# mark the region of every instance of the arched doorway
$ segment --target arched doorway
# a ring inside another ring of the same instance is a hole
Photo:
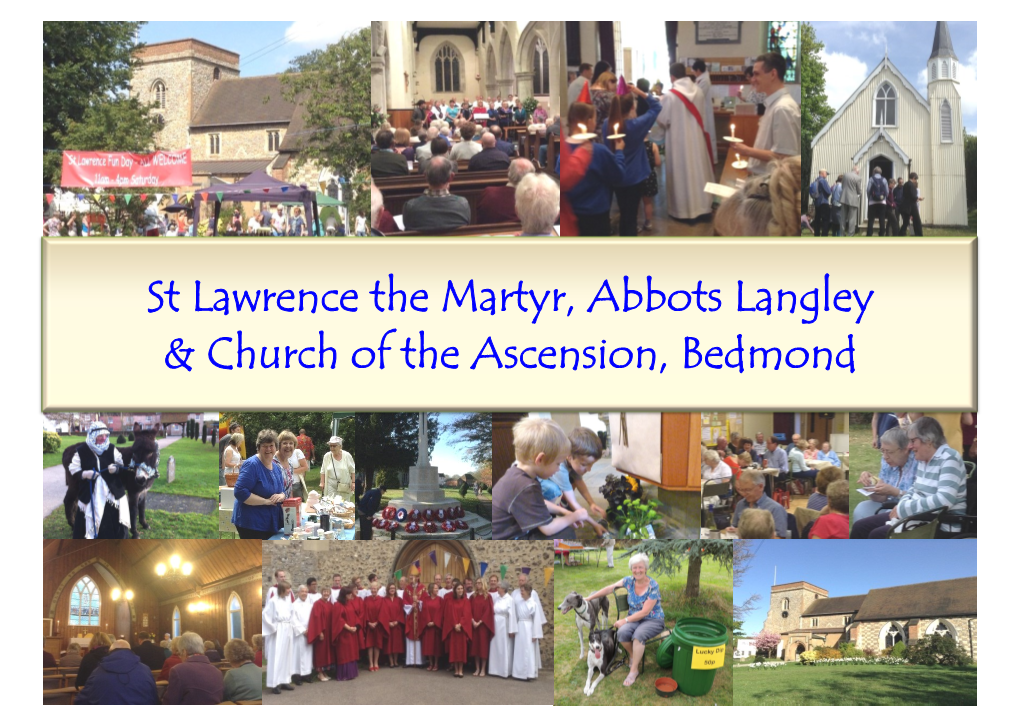
[[[406,578],[416,560],[420,565],[422,583],[431,582],[436,574],[453,576],[462,580],[469,577],[473,578],[478,574],[475,562],[470,553],[461,543],[454,541],[436,541],[423,540],[407,542],[401,550],[394,563],[391,573],[392,578],[399,569]]]
[[[796,647],[793,661],[799,661],[801,654],[805,652],[806,650],[805,646],[801,643],[798,643]]]
[[[870,178],[873,174],[876,167],[881,169],[883,178],[887,181],[891,178],[896,177],[893,175],[894,169],[894,165],[891,159],[883,155],[879,155],[871,159],[868,164]]]

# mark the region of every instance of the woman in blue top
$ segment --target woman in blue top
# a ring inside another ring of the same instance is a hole
[[[283,527],[283,514],[280,505],[285,498],[283,468],[274,458],[277,448],[277,437],[275,432],[269,429],[260,431],[257,437],[257,455],[249,458],[241,465],[237,482],[234,487],[235,501],[232,520],[241,539],[258,539],[267,540]]]
[[[877,480],[869,471],[861,472],[858,482],[861,486],[873,492],[869,499],[858,503],[853,512],[853,523],[883,511],[883,503],[897,500],[912,488],[915,479],[918,465],[913,451],[908,448],[909,441],[906,431],[899,427],[893,427],[880,436],[881,463],[880,472]]]
[[[638,236],[638,213],[642,200],[645,184],[651,171],[644,140],[657,120],[661,107],[658,100],[631,84],[627,94],[613,98],[608,118],[603,122],[602,133],[604,139],[620,130],[624,135],[624,170],[622,180],[617,184],[615,191],[620,211],[620,236]],[[648,105],[648,109],[641,117],[637,116],[637,97],[644,99]]]
[[[618,588],[626,588],[629,610],[628,615],[614,624],[618,631],[617,639],[628,652],[631,659],[631,669],[623,684],[630,687],[637,678],[646,643],[664,630],[665,620],[658,583],[647,576],[649,557],[641,552],[630,557],[629,562],[631,575],[588,596],[588,601],[611,594]]]

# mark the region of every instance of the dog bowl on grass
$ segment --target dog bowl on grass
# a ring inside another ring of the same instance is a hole
[[[677,694],[679,689],[676,681],[670,677],[663,677],[656,679],[655,684],[656,693],[661,697],[665,698],[673,696]]]

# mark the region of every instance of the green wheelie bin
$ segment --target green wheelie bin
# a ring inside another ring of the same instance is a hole
[[[713,684],[716,671],[725,664],[725,648],[728,638],[728,630],[721,623],[705,619],[687,618],[678,620],[670,635],[661,642],[655,659],[661,668],[672,668],[672,676],[684,694],[692,696],[701,696],[709,692]]]

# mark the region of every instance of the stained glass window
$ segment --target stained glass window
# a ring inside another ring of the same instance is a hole
[[[99,591],[95,584],[89,576],[83,576],[73,587],[71,595],[68,626],[99,626],[101,599]]]
[[[172,625],[173,629],[172,634],[173,637],[177,637],[181,635],[181,615],[178,607],[175,606],[173,614],[173,620]]]
[[[447,43],[440,47],[436,54],[435,67],[435,75],[436,91],[443,93],[448,92],[461,92],[461,86],[460,73],[461,61],[458,53],[453,46]]]
[[[767,51],[776,52],[783,56],[787,62],[787,70],[784,80],[788,83],[798,82],[799,74],[799,21],[770,21],[769,25]]]
[[[228,629],[229,639],[243,639],[242,616],[242,608],[240,600],[236,593],[232,593],[229,600],[228,607]]]

